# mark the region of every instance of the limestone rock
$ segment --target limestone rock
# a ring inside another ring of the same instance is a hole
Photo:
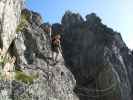
[[[11,43],[15,37],[17,25],[19,24],[19,20],[22,7],[23,7],[23,2],[25,1],[21,0],[1,0],[0,3],[0,8],[1,6],[0,13],[0,47],[2,47],[5,51],[6,52],[9,47]]]
[[[133,73],[133,52],[130,50],[128,48],[122,39],[120,33],[114,31],[110,28],[103,24],[100,18],[94,13],[87,15],[85,21],[80,14],[76,14],[69,11],[68,10],[62,19],[62,24],[64,27],[64,32],[60,35],[62,35],[62,39],[61,44],[62,52],[59,54],[57,63],[54,62],[52,56],[50,34],[45,32],[47,24],[43,22],[41,17],[38,13],[25,9],[23,9],[20,17],[21,8],[23,7],[23,1],[19,0],[1,0],[0,3],[0,45],[6,52],[10,46],[9,54],[17,58],[14,71],[15,75],[14,79],[11,81],[8,80],[6,81],[1,78],[0,83],[0,100],[133,100],[133,81],[132,77]],[[2,66],[1,59],[0,64],[0,74],[1,76]],[[17,29],[17,36],[16,33],[16,27]]]
[[[67,66],[71,71],[74,75],[77,83],[75,89],[76,94],[79,96],[80,100],[128,100],[132,100],[132,77],[132,71],[133,65],[132,60],[133,56],[128,54],[130,51],[126,46],[121,37],[120,33],[113,31],[110,27],[109,29],[106,25],[102,24],[101,19],[93,13],[89,15],[86,16],[86,21],[76,21],[80,23],[71,23],[70,19],[74,19],[76,20],[77,18],[74,13],[71,12],[70,15],[66,12],[66,13],[62,19],[62,23],[64,26],[65,30],[63,34],[63,40],[62,44],[64,57]]]
[[[78,97],[76,97],[76,94],[74,94],[73,90],[76,84],[76,83],[75,79],[70,71],[66,68],[65,63],[61,54],[60,54],[58,58],[58,61],[55,65],[51,57],[52,53],[51,48],[51,43],[49,34],[44,31],[45,25],[44,25],[40,16],[38,13],[25,9],[21,12],[29,15],[27,22],[28,22],[28,26],[23,29],[23,31],[18,34],[18,38],[16,40],[15,38],[13,49],[18,60],[17,63],[18,69],[22,70],[29,75],[32,75],[33,73],[38,76],[37,77],[32,84],[28,85],[23,84],[25,83],[18,82],[14,82],[13,95],[14,100],[62,100],[78,100]],[[23,91],[21,92],[19,94],[19,91]],[[14,87],[18,86],[17,87],[17,88]]]

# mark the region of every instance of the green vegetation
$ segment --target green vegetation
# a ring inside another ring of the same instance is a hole
[[[32,84],[34,79],[37,79],[37,75],[27,75],[25,72],[16,70],[15,73],[15,80],[23,82],[27,84]]]
[[[5,56],[4,58],[4,55],[1,54],[2,52],[1,48],[0,51],[0,80],[3,80],[4,78],[3,73],[3,69],[4,65],[7,61],[8,60]]]
[[[33,74],[29,75],[26,73],[20,70],[13,70],[13,71],[15,74],[16,75],[12,77],[14,77],[16,81],[20,81],[25,83],[28,84],[32,84],[34,79],[37,79],[39,77],[37,75]],[[15,62],[15,58],[8,57],[7,55],[4,56],[0,54],[0,79],[5,79],[6,76],[4,76],[5,74],[3,72],[3,68],[5,67],[4,64],[9,63],[11,64],[11,65],[11,66],[8,67],[14,67],[14,64],[13,66],[12,64],[16,63]],[[11,73],[12,75],[12,72]]]
[[[4,56],[0,55],[0,65],[1,67],[4,63]]]
[[[0,48],[0,80],[4,79],[3,73],[3,69],[4,65],[7,61],[7,59],[1,54],[2,52]]]
[[[22,30],[28,25],[28,21],[30,16],[30,14],[24,13],[21,14],[20,22],[16,30],[16,32],[24,31]]]

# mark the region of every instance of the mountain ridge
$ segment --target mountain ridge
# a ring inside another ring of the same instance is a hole
[[[130,49],[126,45],[122,39],[120,33],[114,31],[102,23],[100,18],[94,13],[92,13],[86,16],[86,20],[82,18],[81,14],[72,13],[67,11],[62,18],[62,23],[64,30],[61,34],[62,38],[61,45],[63,55],[60,54],[58,60],[55,66],[51,56],[53,51],[51,49],[51,43],[49,35],[44,30],[45,26],[41,27],[42,24],[46,24],[42,20],[40,14],[34,12],[27,9],[23,9],[20,7],[18,10],[18,15],[15,20],[10,21],[10,20],[7,21],[4,26],[0,22],[0,25],[4,30],[7,23],[12,23],[8,26],[17,25],[19,27],[8,27],[8,32],[12,34],[6,34],[0,31],[0,37],[2,41],[0,47],[6,48],[5,51],[8,52],[9,58],[15,56],[16,57],[16,61],[14,65],[15,69],[14,73],[16,77],[12,80],[5,80],[1,79],[0,84],[1,86],[0,91],[0,99],[4,100],[5,98],[8,100],[132,100],[133,96],[132,88],[133,86],[132,72],[133,70],[133,55]],[[21,0],[16,1],[12,0],[10,1],[18,2],[23,7]],[[5,4],[5,5],[10,7],[8,9],[12,8],[14,3],[10,5]],[[11,11],[11,15],[16,12],[16,9]],[[2,34],[4,34],[6,39],[3,39]],[[0,68],[0,72],[3,73],[3,69],[1,69]],[[20,20],[19,25],[16,19]],[[3,93],[6,93],[7,96],[3,96]],[[12,33],[12,30],[16,30],[16,32]],[[7,44],[9,39],[11,44]],[[11,19],[6,17],[4,20]],[[22,10],[21,17],[20,16],[20,11]],[[3,11],[5,13],[9,13],[4,10]],[[5,3],[0,2],[0,5]],[[3,63],[10,62],[10,58],[9,61]],[[9,47],[9,52],[7,49]],[[2,63],[0,66],[2,68]]]

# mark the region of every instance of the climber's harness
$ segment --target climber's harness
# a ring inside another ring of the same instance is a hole
[[[49,35],[48,33],[49,41],[51,44],[52,55],[52,59],[54,59],[54,53],[53,55],[54,51],[56,54],[55,61],[56,61],[59,54],[59,52],[62,56],[63,58],[62,48],[60,43],[61,39],[61,37],[58,31],[57,33],[56,30],[54,33],[51,27],[49,27],[47,33],[48,31]]]

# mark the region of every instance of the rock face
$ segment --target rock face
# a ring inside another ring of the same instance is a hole
[[[43,23],[41,16],[37,13],[26,9],[22,10],[21,17],[20,15],[21,9],[23,5],[23,1],[19,0],[1,0],[0,3],[0,47],[7,51],[9,47],[9,53],[17,58],[14,71],[14,79],[10,80],[3,80],[1,76],[1,71],[3,70],[1,60],[0,63],[0,100],[132,100],[133,90],[133,81],[132,77],[133,73],[133,54],[126,46],[121,37],[120,33],[114,31],[102,23],[100,18],[94,13],[86,16],[86,20],[84,20],[80,14],[76,14],[69,11],[63,16],[62,20],[62,24],[64,27],[64,32],[60,35],[62,35],[62,42],[61,42],[63,54],[60,53],[58,57],[58,62],[55,64],[52,58],[51,44],[50,35],[44,31],[47,23]],[[21,19],[19,24],[20,17]],[[14,33],[17,31],[17,34]]]
[[[10,45],[12,41],[15,37],[17,25],[18,25],[20,16],[21,10],[23,6],[23,2],[25,1],[22,0],[1,0],[0,3],[0,47],[6,50],[4,51],[6,52]]]
[[[6,53],[11,44],[15,37],[16,32],[16,28],[19,23],[20,16],[22,7],[23,7],[23,2],[25,1],[21,0],[0,0],[0,48],[3,49],[4,52],[2,53]],[[11,89],[10,85],[11,81],[6,81],[2,80],[2,74],[1,76],[2,69],[2,65],[0,61],[0,100],[12,100],[9,98],[10,92],[11,94]]]
[[[13,47],[14,52],[13,50],[14,55],[16,55],[17,59],[17,68],[23,70],[23,72],[25,72],[29,75],[33,74],[38,76],[37,77],[32,84],[28,85],[20,82],[12,82],[14,83],[13,92],[13,100],[61,100],[78,100],[78,99],[74,93],[73,90],[76,84],[76,82],[72,74],[66,67],[63,58],[60,53],[58,59],[58,63],[54,64],[54,63],[51,57],[52,53],[51,49],[50,40],[49,34],[44,32],[44,29],[42,19],[38,13],[30,11],[26,9],[24,9],[21,16],[23,15],[27,16],[28,15],[27,21],[28,23],[26,27],[22,31],[18,33],[18,37],[15,41]]]
[[[79,96],[80,100],[132,100],[132,82],[133,82],[132,78],[133,62],[132,64],[133,58],[131,52],[126,46],[121,37],[120,33],[114,31],[103,24],[102,23],[100,18],[96,16],[97,15],[93,13],[91,14],[86,16],[86,20],[82,20],[84,19],[78,14],[73,13],[69,12],[65,12],[67,13],[63,16],[62,23],[64,26],[65,30],[63,34],[63,39],[62,46],[65,60],[68,67],[74,75],[77,83],[75,89],[75,93]]]

